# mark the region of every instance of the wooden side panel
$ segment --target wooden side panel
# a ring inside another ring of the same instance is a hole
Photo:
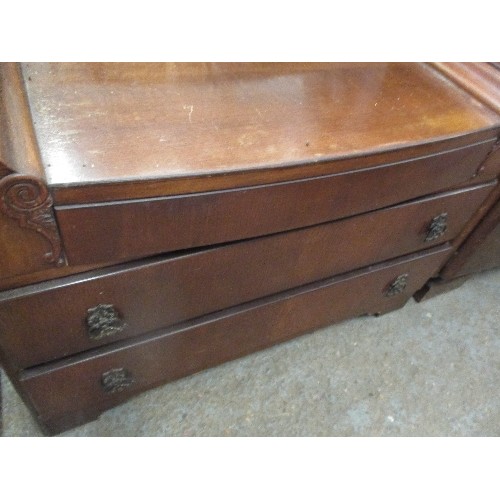
[[[417,301],[426,300],[459,286],[473,273],[491,269],[500,265],[500,184],[490,193],[485,201],[453,242],[454,252],[436,279],[430,280],[415,296]]]
[[[118,261],[178,250],[249,238],[325,222],[388,206],[474,180],[478,182],[482,177],[475,172],[492,147],[492,140],[483,143],[433,156],[362,171],[258,187],[162,198],[90,205],[58,206],[56,211],[69,263],[73,265]]]
[[[0,63],[0,164],[3,164],[3,175],[0,169],[0,178],[8,173],[17,173],[34,176],[44,180],[44,171],[40,157],[25,89],[23,79],[19,65],[15,63]]]
[[[41,421],[54,432],[61,431],[61,422],[75,421],[116,405],[144,390],[264,348],[326,325],[362,314],[384,312],[400,307],[440,266],[449,253],[449,246],[432,249],[425,254],[415,255],[381,266],[369,268],[359,272],[310,285],[206,317],[197,322],[142,338],[139,342],[94,351],[82,356],[24,372],[21,377],[21,385],[35,407]],[[392,285],[401,275],[408,275],[406,288],[400,294],[388,295]],[[125,380],[121,391],[113,391],[112,379],[120,379],[122,374]]]
[[[451,279],[500,266],[500,201],[498,201],[459,249],[455,256],[449,261],[441,274],[444,279]]]
[[[23,81],[19,65],[15,63],[0,63],[0,282],[19,275],[42,271],[64,263],[59,235],[52,208],[53,202],[44,180],[44,171],[41,161]]]
[[[0,213],[0,282],[19,275],[32,273],[45,269],[50,269],[54,268],[54,264],[44,260],[44,255],[51,251],[50,244],[48,241],[35,231],[26,230],[25,228],[20,227],[17,221]]]
[[[480,172],[488,177],[492,175],[500,175],[500,138],[495,144],[489,155],[483,163],[480,168]]]

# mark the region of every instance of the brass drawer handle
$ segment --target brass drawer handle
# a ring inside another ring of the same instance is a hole
[[[447,223],[448,213],[441,213],[432,219],[431,223],[430,223],[428,228],[427,233],[425,240],[426,242],[435,240],[440,237],[446,232],[447,228]]]
[[[124,322],[113,305],[109,304],[100,304],[95,307],[88,309],[86,319],[88,334],[92,340],[98,340],[102,338],[114,335],[120,332],[126,327]]]
[[[108,393],[115,393],[120,392],[126,389],[132,385],[135,381],[133,375],[127,370],[123,368],[116,368],[108,371],[102,374],[101,379],[101,384],[104,391]]]
[[[390,284],[385,293],[385,297],[390,297],[402,293],[406,287],[408,282],[408,274],[403,274],[399,276]]]

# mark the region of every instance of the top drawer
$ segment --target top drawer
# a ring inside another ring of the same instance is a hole
[[[496,173],[489,170],[478,173],[479,167],[492,148],[495,140],[483,142],[433,155],[368,169],[268,185],[203,193],[83,205],[68,205],[55,207],[68,262],[72,265],[118,262],[176,250],[199,247],[284,231],[330,221],[392,205],[479,179],[490,178]]]

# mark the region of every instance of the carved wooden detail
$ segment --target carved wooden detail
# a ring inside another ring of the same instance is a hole
[[[39,179],[30,175],[13,174],[0,179],[0,211],[9,217],[18,220],[19,226],[33,230],[39,233],[47,239],[51,246],[51,250],[43,256],[45,261],[59,266],[64,264],[64,259],[62,255],[62,245],[53,209],[53,200],[45,184]]]

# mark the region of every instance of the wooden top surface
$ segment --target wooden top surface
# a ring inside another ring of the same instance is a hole
[[[394,149],[472,133],[499,126],[499,116],[432,67],[422,64],[388,63],[225,64],[207,63],[192,64],[101,63],[91,64],[57,63],[24,63],[22,69],[36,135],[48,184],[54,188],[83,186],[94,183],[109,183],[217,175],[312,163]]]

